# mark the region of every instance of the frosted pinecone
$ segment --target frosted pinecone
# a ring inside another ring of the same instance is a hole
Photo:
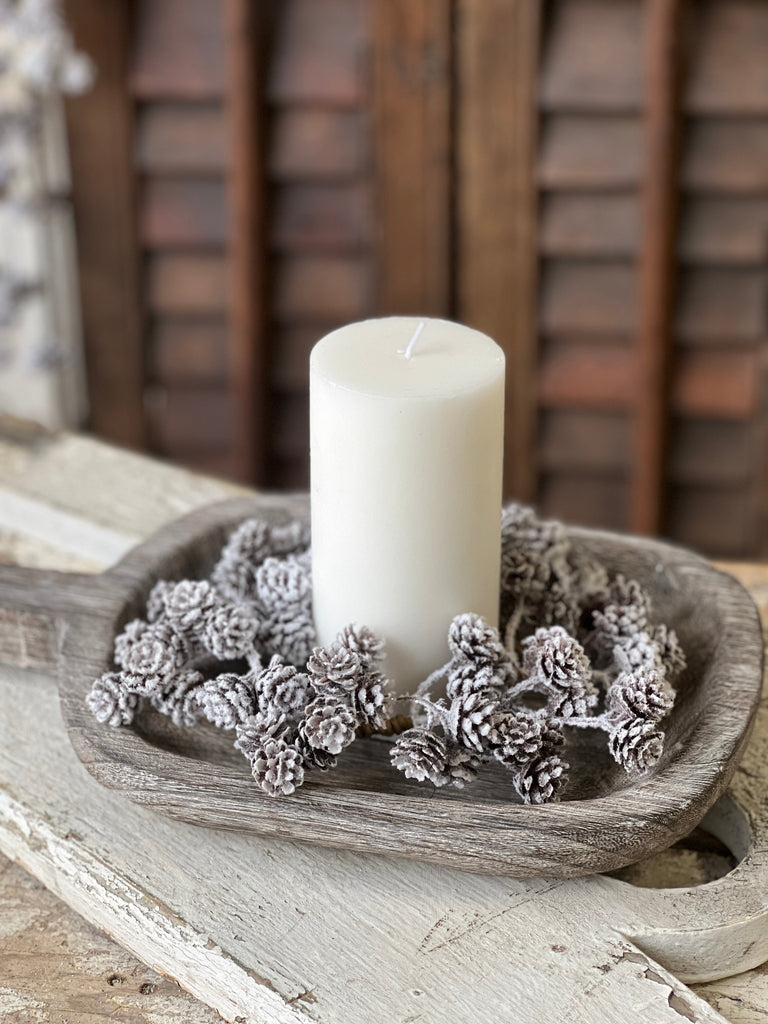
[[[218,590],[227,598],[234,601],[252,599],[255,595],[255,572],[259,565],[272,553],[268,526],[265,522],[255,519],[247,519],[231,534],[212,573],[211,579]]]
[[[419,781],[430,781],[436,786],[443,786],[450,780],[446,777],[447,763],[447,745],[443,737],[423,728],[413,728],[401,734],[390,752],[390,758],[394,767],[409,778]]]
[[[536,613],[537,621],[564,628],[568,632],[575,631],[580,619],[580,611],[579,596],[569,576],[561,576],[553,574],[538,602]]]
[[[287,713],[301,711],[306,703],[309,684],[308,675],[299,672],[295,666],[284,663],[280,655],[274,655],[267,667],[256,674],[253,680],[260,710],[264,712],[273,711],[279,713]]]
[[[165,685],[184,664],[188,654],[188,647],[182,637],[165,622],[160,621],[151,625],[143,624],[139,627],[136,619],[115,642],[116,658],[119,651],[120,661],[127,674],[132,677],[131,684],[137,693],[148,696]]]
[[[540,519],[530,507],[512,503],[502,509],[502,583],[506,586],[515,586],[525,590],[537,577],[542,578],[542,565],[551,565],[557,559],[564,559],[568,552],[570,545],[565,528],[557,521]]]
[[[451,732],[459,743],[479,753],[498,743],[497,723],[499,718],[499,701],[497,691],[472,691],[460,695],[452,701],[448,717]]]
[[[363,665],[356,651],[335,641],[326,647],[315,647],[307,663],[307,668],[314,686],[319,689],[326,687],[330,684],[349,690],[354,686],[363,672]]]
[[[504,664],[508,659],[507,653],[500,639],[498,631],[487,623],[481,616],[471,613],[465,613],[455,617],[450,624],[448,635],[448,645],[454,659],[470,663],[478,667],[485,666],[495,667]]]
[[[312,745],[306,735],[306,719],[302,719],[298,724],[293,744],[301,756],[306,770],[316,769],[323,772],[335,767],[337,763],[337,757],[326,750]]]
[[[154,623],[164,617],[166,612],[165,605],[166,595],[174,588],[174,583],[166,580],[159,580],[152,588],[148,596],[146,609],[147,619],[150,623]]]
[[[505,670],[488,664],[478,667],[470,662],[455,660],[450,666],[447,672],[446,685],[446,694],[449,700],[477,691],[486,691],[493,690],[500,694],[508,685],[516,680],[516,674],[510,663]]]
[[[204,679],[200,673],[194,670],[186,670],[178,673],[167,687],[152,696],[151,701],[154,708],[171,719],[175,725],[189,727],[193,726],[201,716],[202,712],[198,699]]]
[[[560,718],[581,717],[596,703],[597,694],[591,678],[591,668],[589,660],[580,644],[560,626],[538,628],[535,633],[524,641],[524,668],[528,672],[533,685],[542,687],[547,693],[549,714]]]
[[[355,624],[349,624],[341,630],[338,636],[338,644],[355,654],[364,668],[369,671],[376,667],[382,660],[384,655],[384,641],[366,626],[359,626]]]
[[[648,630],[651,613],[650,598],[636,581],[627,579],[619,574],[610,586],[609,601],[603,610],[594,612],[593,617],[598,639],[604,648],[610,650],[617,644],[637,633]]]
[[[272,551],[275,555],[285,556],[303,553],[310,543],[310,522],[296,519],[283,524],[276,524],[269,527],[269,540]]]
[[[443,776],[447,782],[460,789],[466,784],[470,783],[476,779],[480,762],[475,754],[463,747],[453,745],[448,747],[446,754]]]
[[[622,671],[629,671],[644,668],[664,671],[661,656],[661,649],[650,634],[644,631],[639,631],[627,636],[621,637],[619,642],[614,646],[613,655],[616,666]]]
[[[620,722],[609,735],[608,748],[615,761],[631,774],[643,774],[656,764],[661,756],[663,749],[664,733],[657,729],[656,722],[643,719],[631,719],[633,720]]]
[[[316,698],[306,707],[304,723],[304,734],[310,745],[335,755],[339,753],[354,740],[357,723],[353,713],[347,704],[335,701],[327,701],[322,698]]]
[[[494,751],[494,755],[500,762],[513,769],[520,769],[541,755],[546,727],[545,717],[540,713],[525,708],[500,715],[496,727],[500,741]]]
[[[377,672],[362,675],[350,695],[353,712],[357,716],[358,724],[368,726],[375,729],[383,726],[386,721],[389,701],[386,689],[388,682],[384,676]]]
[[[200,630],[218,603],[218,597],[210,582],[203,580],[182,580],[164,591],[162,599],[168,620],[176,629],[182,632]]]
[[[126,691],[123,682],[123,673],[108,672],[94,682],[86,699],[87,705],[99,723],[115,727],[128,725],[132,722],[141,700],[136,693]]]
[[[562,787],[567,780],[567,764],[556,755],[551,755],[531,762],[520,774],[515,781],[515,786],[525,804],[542,804],[556,800]]]
[[[659,624],[652,629],[651,636],[658,650],[660,660],[664,668],[667,679],[671,682],[686,668],[686,658],[675,631],[664,624]]]
[[[307,603],[311,595],[311,581],[306,571],[296,559],[291,557],[280,559],[270,556],[260,565],[255,574],[256,594],[259,602],[267,610]]]
[[[284,714],[274,714],[258,712],[235,725],[236,738],[234,745],[236,749],[240,750],[249,760],[253,758],[258,750],[262,748],[268,739],[282,739],[288,741],[291,730],[290,722]]]
[[[234,604],[226,604],[217,606],[205,620],[201,634],[202,644],[219,660],[231,660],[251,654],[255,651],[255,642],[260,624],[249,606]]]
[[[206,680],[199,693],[198,700],[206,718],[218,727],[231,730],[256,714],[258,707],[253,685],[246,679],[234,673],[224,673],[213,679]]]
[[[304,770],[300,753],[282,739],[268,739],[254,754],[251,760],[253,778],[267,795],[274,797],[291,795],[304,782]]]
[[[263,622],[259,631],[259,639],[268,655],[277,654],[284,658],[288,663],[301,667],[305,666],[317,641],[314,624],[309,606],[300,606],[296,608],[279,608]]]
[[[589,609],[593,609],[597,606],[603,606],[609,602],[609,576],[603,565],[580,551],[572,551],[568,559],[572,574],[574,590],[579,596],[579,603]]]
[[[642,667],[632,672],[622,672],[612,684],[608,691],[606,702],[606,708],[612,720],[618,722],[624,719],[642,718],[651,721],[658,722],[668,714],[673,704],[673,698],[665,683],[663,674],[654,668]]]

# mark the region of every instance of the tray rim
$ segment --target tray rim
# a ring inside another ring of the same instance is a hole
[[[659,772],[620,791],[589,799],[536,806],[488,800],[473,802],[469,786],[466,800],[427,801],[421,792],[410,795],[325,786],[310,781],[290,799],[274,800],[251,788],[243,800],[243,777],[228,767],[158,749],[131,729],[111,729],[96,723],[83,700],[93,679],[105,670],[115,626],[129,604],[141,600],[156,577],[158,563],[251,515],[306,516],[309,508],[306,494],[260,494],[206,505],[164,526],[99,577],[99,614],[74,614],[63,633],[59,688],[64,724],[77,757],[101,784],[170,817],[208,827],[314,842],[329,846],[419,859],[474,872],[526,877],[543,874],[563,878],[618,868],[670,845],[693,828],[728,785],[750,734],[762,687],[763,645],[759,612],[747,591],[734,579],[695,554],[666,542],[583,528],[569,528],[570,535],[589,544],[635,547],[694,577],[716,584],[723,629],[718,649],[740,649],[740,659],[728,667],[728,699],[717,709],[706,707],[697,722],[695,735],[714,744],[718,756],[696,760],[696,748],[688,746]]]

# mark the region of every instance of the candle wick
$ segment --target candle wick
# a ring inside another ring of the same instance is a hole
[[[425,322],[421,321],[415,331],[404,353],[407,360],[411,358],[417,341],[421,333],[425,326]]]

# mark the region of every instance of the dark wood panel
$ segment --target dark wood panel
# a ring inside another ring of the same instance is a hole
[[[271,450],[273,458],[283,461],[293,461],[308,460],[309,448],[309,404],[307,394],[278,394],[273,397],[271,423],[272,427]]]
[[[154,445],[160,453],[177,456],[183,453],[198,453],[231,449],[237,441],[237,429],[234,407],[227,387],[179,387],[153,388],[149,394],[148,413]]]
[[[503,347],[506,359],[506,393],[504,491],[522,500],[531,500],[535,489],[535,374],[537,341],[536,318],[536,192],[534,170],[538,121],[536,98],[540,25],[539,5],[525,0],[463,0],[457,6],[458,72],[458,198],[458,314],[461,320],[486,332]]]
[[[702,196],[689,197],[683,203],[678,244],[679,258],[690,263],[728,264],[741,265],[768,265],[768,187],[764,196],[731,198]]]
[[[542,268],[539,307],[541,328],[547,333],[581,333],[599,335],[629,334],[634,330],[636,321],[636,275],[632,265],[615,262],[580,262],[572,260],[547,260]]]
[[[223,107],[215,103],[189,103],[149,102],[138,105],[134,158],[137,169],[147,174],[176,174],[195,175],[221,174],[226,170],[229,152],[226,120]]]
[[[225,320],[185,320],[174,319],[154,321],[149,330],[149,346],[152,375],[165,384],[210,384],[225,385],[228,374],[227,343],[227,326]]]
[[[92,57],[99,71],[92,89],[66,103],[69,150],[73,180],[72,198],[77,239],[78,266],[90,411],[90,427],[101,437],[121,445],[143,448],[145,437],[143,401],[144,373],[141,334],[141,311],[134,186],[131,161],[133,123],[131,102],[124,89],[128,56],[126,49],[130,26],[126,4],[105,4],[100,0],[66,0],[65,13],[77,46]]]
[[[369,5],[362,0],[285,0],[278,7],[276,24],[270,50],[273,57],[270,64],[267,88],[269,101],[278,105],[306,104],[312,106],[356,106],[363,102],[367,87],[367,20]]]
[[[670,446],[668,472],[669,478],[679,483],[718,483],[722,485],[747,485],[755,470],[757,454],[756,435],[753,423],[718,420],[676,418],[673,422],[670,437]]]
[[[320,325],[277,325],[273,326],[272,335],[272,362],[271,377],[273,386],[277,391],[287,392],[304,391],[308,388],[309,370],[309,358],[311,350],[315,343],[330,329]]]
[[[765,273],[758,269],[712,269],[696,268],[684,270],[679,276],[676,328],[677,338],[692,343],[725,343],[756,342],[765,336]]]
[[[290,108],[279,108],[273,112],[269,128],[270,145],[267,157],[269,175],[282,181],[309,181],[357,177],[368,167],[370,145],[368,124],[362,112],[351,110],[333,110]]]
[[[541,480],[538,505],[543,516],[557,518],[572,523],[626,531],[628,523],[628,507],[629,503],[627,482],[622,478],[614,476],[592,476],[583,472],[563,474],[545,474]]]
[[[309,465],[307,460],[296,460],[294,461],[280,461],[275,463],[272,470],[272,475],[275,489],[283,491],[305,491],[309,489]]]
[[[167,315],[192,314],[225,315],[228,309],[228,271],[226,258],[220,255],[153,254],[146,261],[146,284],[147,304],[154,313]]]
[[[370,5],[373,18],[373,58],[374,173],[378,239],[375,308],[381,314],[445,315],[449,314],[451,205],[450,201],[451,83],[451,7],[442,0],[424,0],[416,5],[409,0],[376,0]]]
[[[688,120],[681,172],[682,183],[687,189],[711,192],[746,193],[765,193],[768,189],[768,121],[764,118],[692,118]],[[768,42],[763,50],[768,52]]]
[[[371,269],[367,261],[351,257],[338,257],[296,256],[277,259],[274,270],[274,290],[273,313],[280,322],[326,322],[333,325],[364,318],[371,306]]]
[[[212,179],[152,178],[145,179],[141,187],[139,205],[139,234],[142,244],[149,249],[200,247],[222,247],[227,240],[228,226],[228,214],[223,180]]]
[[[640,182],[642,145],[641,120],[634,116],[575,116],[557,113],[545,117],[542,122],[538,169],[538,179],[542,187],[553,189],[617,189],[625,191],[636,187]]]
[[[546,409],[541,412],[539,430],[539,463],[544,472],[559,472],[614,473],[622,475],[627,474],[631,459],[630,440],[630,418],[624,413],[610,412],[577,411],[565,409]]]
[[[177,453],[167,453],[168,457],[195,472],[222,479],[235,480],[239,479],[239,457],[235,446],[221,451],[192,451],[184,450]]]
[[[271,246],[278,251],[299,251],[303,253],[337,251],[359,251],[372,245],[374,233],[372,198],[368,184],[327,184],[321,185],[293,184],[275,187],[272,191],[271,204]]]
[[[543,351],[539,376],[539,402],[546,408],[624,410],[634,406],[639,399],[637,388],[636,351],[628,345],[555,339],[548,341]],[[759,354],[752,348],[718,350],[691,348],[679,351],[676,357],[671,388],[671,405],[677,412],[692,416],[748,419],[758,409]]]
[[[542,255],[569,258],[577,257],[626,260],[635,256],[638,247],[640,211],[638,198],[632,194],[572,193],[550,192],[543,195],[540,208],[539,248]]]
[[[755,518],[749,490],[741,488],[715,488],[697,485],[681,486],[670,488],[667,519],[664,530],[666,535],[706,554],[722,557],[742,557],[755,548]]]
[[[692,8],[695,16],[695,46],[692,51],[685,98],[686,110],[699,113],[768,115],[768,6],[763,0],[699,0]]]
[[[642,106],[643,78],[641,43],[643,32],[643,4],[635,0],[555,0],[550,5],[550,19],[544,47],[541,83],[541,102],[544,109],[637,110]]]
[[[221,3],[217,0],[137,0],[135,5],[132,70],[130,76],[130,86],[135,96],[143,98],[211,99],[222,96],[225,90],[225,60]]]

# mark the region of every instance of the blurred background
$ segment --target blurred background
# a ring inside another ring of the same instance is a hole
[[[550,515],[610,528],[659,533],[721,557],[768,557],[768,2],[751,0],[64,0],[63,11],[76,50],[90,57],[94,74],[72,72],[46,95],[38,136],[37,243],[39,282],[18,272],[5,290],[38,305],[37,321],[6,315],[5,334],[13,339],[0,366],[0,408],[53,425],[83,426],[111,442],[148,451],[200,470],[274,488],[306,488],[308,481],[307,357],[315,340],[339,324],[371,316],[405,313],[452,317],[489,332],[508,355],[506,490]],[[51,8],[40,0],[2,0],[6,22],[15,8]],[[0,232],[0,263],[20,249]],[[0,169],[4,98],[0,63]]]

